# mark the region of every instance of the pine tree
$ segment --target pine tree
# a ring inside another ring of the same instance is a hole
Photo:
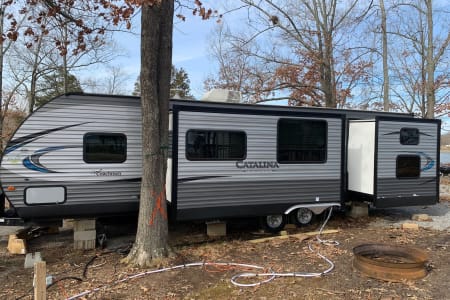
[[[193,95],[191,95],[190,90],[190,80],[187,72],[182,68],[179,69],[172,65],[171,71],[170,94],[171,99],[176,95],[183,99],[194,99]],[[140,76],[138,76],[134,85],[134,89],[132,93],[133,96],[140,96],[141,92]]]
[[[56,71],[49,74],[43,76],[38,85],[36,101],[35,108],[38,108],[52,99],[57,96],[64,94],[64,72],[62,68],[58,68]],[[75,75],[69,73],[67,76],[67,80],[68,84],[67,91],[70,92],[83,92],[82,88],[78,80]]]

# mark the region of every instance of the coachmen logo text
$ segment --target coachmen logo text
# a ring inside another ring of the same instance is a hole
[[[270,169],[279,168],[279,164],[275,161],[237,161],[236,163],[236,167],[240,169]]]

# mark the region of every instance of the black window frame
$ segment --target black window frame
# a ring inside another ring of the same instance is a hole
[[[247,156],[247,134],[245,131],[239,130],[207,129],[190,129],[186,131],[185,138],[185,156],[187,160],[192,161],[238,161],[245,160]],[[189,155],[188,146],[188,135],[192,132],[217,132],[232,133],[236,133],[243,134],[244,136],[243,155],[242,157],[230,158],[194,158]]]
[[[420,155],[408,154],[401,154],[396,157],[396,178],[399,179],[413,179],[420,178],[421,170],[421,159]],[[413,175],[410,175],[406,176],[402,174],[399,174],[399,160],[402,159],[406,159],[408,158],[412,159],[413,158],[418,160],[417,168],[417,172],[413,173]]]
[[[420,141],[420,130],[417,128],[408,127],[404,127],[400,129],[399,138],[401,146],[402,145],[419,145]],[[402,134],[403,131],[415,131],[416,137],[413,138],[418,140],[414,143],[408,142],[411,138],[409,134]],[[406,135],[408,138],[405,142],[404,138]]]
[[[89,132],[83,135],[83,159],[85,163],[92,164],[117,164],[124,163],[127,159],[127,148],[128,144],[127,141],[127,137],[126,135],[122,133],[100,132]],[[87,139],[91,136],[111,136],[120,137],[124,138],[124,147],[125,153],[124,151],[123,159],[114,161],[98,160],[88,160],[88,155],[86,151]]]
[[[328,159],[328,121],[324,119],[313,119],[307,118],[309,119],[303,118],[302,119],[296,118],[280,118],[277,123],[277,137],[276,135],[277,143],[277,147],[276,152],[277,162],[280,164],[326,164]],[[293,161],[288,161],[280,160],[280,143],[279,139],[280,135],[280,123],[287,120],[292,121],[306,122],[310,121],[311,122],[319,122],[324,124],[325,128],[325,134],[324,139],[325,143],[324,156],[324,160],[315,160]]]

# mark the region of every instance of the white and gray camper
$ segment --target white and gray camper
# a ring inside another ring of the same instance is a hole
[[[171,217],[175,220],[215,219],[258,216],[273,216],[266,219],[272,227],[280,227],[289,213],[300,223],[307,223],[314,213],[319,213],[331,206],[342,206],[348,201],[368,201],[376,207],[386,207],[435,204],[439,196],[439,151],[440,121],[419,119],[407,114],[328,109],[218,103],[199,101],[170,100],[170,147],[166,191]],[[30,115],[17,130],[5,149],[1,163],[0,178],[3,191],[18,216],[24,220],[59,219],[73,217],[94,217],[137,212],[138,207],[141,170],[141,123],[140,98],[134,97],[81,94],[69,94],[55,98]]]

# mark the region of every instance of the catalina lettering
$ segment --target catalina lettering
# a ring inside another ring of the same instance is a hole
[[[279,168],[279,164],[275,161],[237,161],[236,163],[236,167],[240,169],[252,169],[259,168],[257,169]]]

